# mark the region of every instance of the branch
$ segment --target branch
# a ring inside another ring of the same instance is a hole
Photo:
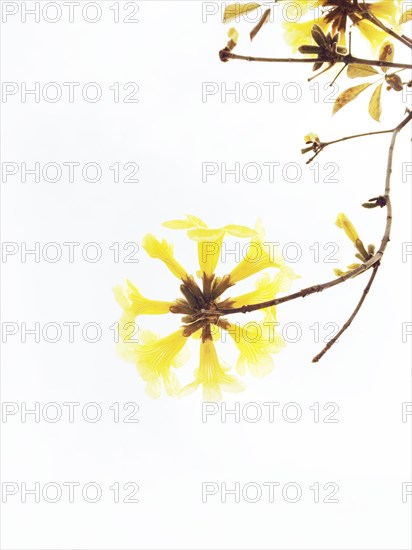
[[[412,113],[409,113],[408,117],[394,129],[389,149],[385,185],[385,193],[384,197],[387,209],[387,218],[385,231],[378,254],[381,253],[382,257],[390,238],[390,233],[392,222],[392,208],[390,198],[390,185],[392,170],[394,149],[397,136],[400,131],[412,118]],[[361,308],[366,298],[373,283],[379,268],[380,262],[373,264],[373,272],[363,292],[359,302],[351,315],[340,331],[329,341],[319,354],[314,357],[312,362],[317,363],[325,354],[338,340],[341,335],[348,329]]]
[[[380,250],[369,260],[357,268],[339,277],[333,279],[324,283],[310,286],[299,291],[282,297],[269,300],[256,304],[250,304],[238,307],[239,308],[230,308],[218,309],[220,315],[227,315],[239,313],[248,313],[274,306],[299,298],[304,298],[307,296],[318,293],[338,285],[349,279],[352,279],[363,273],[379,262],[382,257],[382,253]]]
[[[372,275],[371,276],[366,287],[364,289],[361,298],[352,314],[347,321],[343,326],[339,332],[329,341],[319,354],[316,355],[312,360],[313,364],[314,363],[318,362],[333,345],[337,342],[340,337],[350,326],[352,322],[361,308],[366,297],[372,285],[378,271],[380,264],[376,263],[373,267]]]
[[[386,133],[392,132],[392,138],[389,148],[385,184],[385,190],[383,198],[387,210],[386,217],[386,222],[384,232],[379,249],[374,256],[357,268],[347,273],[342,276],[322,284],[312,286],[295,293],[279,298],[272,299],[261,303],[246,305],[236,308],[218,309],[220,315],[227,315],[237,313],[246,313],[274,306],[302,297],[317,293],[340,284],[349,279],[352,279],[373,267],[373,273],[368,283],[363,292],[361,299],[350,318],[335,338],[329,342],[325,348],[314,360],[318,361],[330,348],[335,343],[337,339],[350,325],[360,309],[372,285],[382,258],[384,254],[389,241],[392,223],[392,208],[390,196],[391,189],[390,186],[392,170],[394,149],[398,133],[412,120],[412,112],[409,112],[405,119],[397,126],[393,130],[383,131]],[[357,136],[362,136],[366,134],[360,134]]]
[[[351,139],[355,139],[360,137],[364,137],[376,135],[380,135],[384,134],[391,133],[395,130],[393,129],[388,129],[390,130],[385,130],[370,132],[364,133],[348,136],[335,140],[328,142],[323,142],[319,144],[324,148],[327,146],[338,143],[346,141]]]
[[[341,138],[328,142],[316,142],[313,147],[313,149],[304,149],[302,152],[306,153],[308,150],[312,150],[316,154],[310,158],[305,164],[310,164],[327,146],[335,144],[349,140],[358,138],[385,134],[392,133],[397,129],[395,128],[392,129],[369,132],[348,136]]]
[[[355,57],[350,54],[344,55],[337,54],[332,58],[326,56],[322,57],[322,56],[307,58],[277,58],[257,57],[240,55],[236,54],[225,48],[219,52],[220,59],[224,62],[230,59],[247,61],[252,62],[287,63],[316,63],[320,62],[327,63],[344,63],[345,65],[354,64],[358,64],[382,67],[406,69],[412,69],[412,65],[408,64],[398,63],[380,60],[372,60]]]

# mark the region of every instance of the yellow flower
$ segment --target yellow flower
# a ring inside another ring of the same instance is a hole
[[[378,47],[386,37],[386,33],[375,24],[365,19],[368,14],[375,17],[385,24],[393,27],[397,25],[401,4],[399,0],[368,2],[349,0],[318,0],[314,7],[318,9],[319,16],[315,19],[296,22],[287,22],[283,25],[286,31],[285,39],[296,52],[300,45],[315,44],[311,32],[314,23],[318,24],[325,33],[329,32],[333,35],[339,31],[339,45],[346,45],[346,33],[350,26],[358,27],[363,36],[370,42],[373,48]]]
[[[284,344],[280,336],[275,333],[276,314],[274,305],[263,308],[267,315],[259,328],[259,334],[252,339],[249,326],[244,327],[241,335],[231,333],[234,327],[224,318],[232,309],[249,304],[261,304],[274,299],[278,292],[285,292],[296,277],[292,269],[287,266],[276,249],[264,250],[262,241],[263,233],[259,227],[255,230],[239,225],[227,225],[217,229],[210,228],[198,218],[189,215],[186,220],[174,220],[164,224],[169,228],[186,230],[190,239],[197,243],[201,271],[199,284],[174,258],[172,246],[164,240],[160,241],[152,235],[147,235],[142,244],[149,255],[164,262],[171,272],[181,280],[180,289],[183,296],[171,302],[154,300],[144,297],[129,280],[124,287],[117,286],[114,290],[115,296],[123,311],[119,327],[120,342],[118,348],[124,358],[136,364],[138,372],[146,383],[146,391],[152,398],[160,395],[162,384],[169,396],[186,395],[202,384],[204,398],[208,400],[221,399],[222,391],[240,391],[243,386],[218,359],[214,343],[224,330],[229,332],[240,352],[237,369],[242,374],[247,368],[258,377],[267,374],[273,367],[272,354],[278,352]],[[220,277],[214,274],[225,234],[249,239],[250,243],[247,254],[231,272]],[[135,329],[134,320],[139,315],[154,315],[168,313],[183,315],[181,329],[161,339],[148,331],[141,333]],[[181,390],[174,370],[183,364],[186,341],[192,336],[200,339],[200,361],[194,381]],[[267,268],[278,270],[271,279],[266,273],[253,291],[234,298],[226,298],[221,296],[237,282]],[[213,245],[205,259],[201,254],[199,248],[206,245]]]
[[[244,385],[237,379],[233,376],[227,373],[228,368],[222,367],[219,361],[213,341],[208,339],[200,344],[200,360],[198,369],[195,372],[195,380],[183,388],[180,393],[181,398],[193,392],[201,385],[203,388],[203,399],[206,401],[218,401],[222,399],[222,389],[227,392],[236,393],[244,390]]]

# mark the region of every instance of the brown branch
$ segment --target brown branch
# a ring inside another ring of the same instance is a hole
[[[370,132],[364,133],[348,136],[335,140],[328,142],[320,143],[320,145],[324,148],[327,146],[338,143],[357,138],[384,134],[391,133],[395,130],[393,129],[388,129],[390,130],[385,130]]]
[[[356,307],[354,311],[338,333],[329,341],[319,354],[316,355],[312,360],[313,364],[314,363],[318,362],[325,354],[338,340],[343,333],[349,328],[357,314],[360,310],[372,285],[378,271],[380,264],[376,263],[373,267],[372,275],[371,276],[366,287],[364,289],[361,298]]]
[[[232,52],[227,49],[224,49],[219,52],[220,59],[223,61],[228,61],[229,59],[253,62],[286,63],[316,63],[321,62],[328,63],[344,63],[345,65],[354,64],[368,65],[382,67],[406,69],[412,69],[412,65],[408,64],[398,63],[380,60],[372,60],[355,57],[350,54],[345,55],[335,54],[334,58],[318,56],[319,57],[303,58],[275,58],[259,57],[239,55]]]
[[[397,129],[392,127],[392,129],[370,132],[362,133],[344,137],[328,142],[317,142],[315,147],[313,149],[309,149],[316,153],[308,160],[306,164],[308,164],[312,162],[327,146],[343,142],[345,141],[362,137],[366,137],[370,136],[387,134],[392,133]],[[303,150],[304,153],[308,152],[308,149]]]
[[[274,306],[299,298],[304,298],[307,296],[318,293],[338,285],[349,279],[352,279],[363,273],[380,261],[383,252],[379,251],[369,260],[357,268],[339,277],[333,279],[324,283],[310,286],[299,291],[282,297],[269,300],[256,304],[250,304],[234,308],[226,308],[218,310],[221,315],[227,315],[239,313],[248,313]]]
[[[349,279],[352,279],[373,267],[373,272],[357,306],[351,316],[339,332],[312,361],[317,362],[328,351],[341,335],[346,331],[361,308],[372,285],[389,241],[392,224],[392,208],[390,196],[391,189],[390,185],[392,172],[394,149],[398,133],[412,120],[412,112],[409,112],[405,119],[392,130],[380,132],[383,133],[392,133],[392,138],[389,148],[385,184],[385,192],[383,198],[387,210],[386,217],[386,222],[384,232],[379,249],[374,256],[357,268],[347,273],[340,277],[322,284],[312,286],[295,293],[256,304],[245,305],[237,308],[228,308],[219,310],[220,315],[227,315],[237,313],[245,313],[267,308],[287,302],[300,297],[304,298],[309,295],[320,292],[338,285]],[[364,136],[366,134],[360,134],[351,138]],[[335,142],[343,141],[344,138]]]
[[[385,193],[384,197],[387,210],[386,225],[380,248],[377,254],[381,254],[382,257],[389,241],[392,223],[392,207],[390,197],[390,185],[392,170],[394,149],[397,136],[401,130],[412,118],[412,113],[409,113],[408,117],[392,131],[392,137],[389,149],[385,185]],[[373,263],[373,272],[366,286],[363,291],[361,298],[352,314],[342,328],[326,345],[319,354],[314,357],[312,362],[317,363],[325,354],[337,341],[342,334],[349,328],[362,306],[366,298],[373,283],[381,262]]]

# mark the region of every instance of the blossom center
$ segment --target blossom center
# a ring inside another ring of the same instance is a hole
[[[226,289],[233,285],[228,274],[221,278],[203,273],[202,279],[203,283],[203,287],[201,289],[192,276],[189,275],[184,279],[180,289],[184,297],[175,301],[170,308],[170,312],[185,315],[182,319],[184,328],[183,335],[187,337],[202,329],[202,340],[212,339],[211,329],[211,325],[215,325],[224,327],[227,322],[221,318],[221,314],[219,308],[219,297]]]

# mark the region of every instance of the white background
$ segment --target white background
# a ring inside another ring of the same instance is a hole
[[[149,398],[135,369],[117,357],[111,327],[121,316],[111,288],[128,276],[146,296],[170,301],[178,296],[178,281],[161,265],[139,249],[137,263],[114,262],[112,244],[139,243],[147,231],[174,241],[177,259],[192,272],[196,270],[196,246],[182,234],[162,228],[163,221],[190,213],[202,217],[211,227],[234,223],[253,226],[258,217],[265,223],[267,241],[295,242],[303,256],[292,266],[301,277],[294,290],[333,278],[333,268],[353,263],[353,246],[333,223],[341,210],[351,218],[365,242],[379,244],[385,221],[385,210],[363,210],[360,203],[382,193],[389,135],[342,143],[318,156],[320,182],[300,154],[304,135],[313,130],[327,141],[344,135],[393,127],[403,118],[407,97],[385,92],[381,125],[367,116],[369,92],[332,118],[324,84],[331,78],[319,79],[319,102],[313,103],[315,88],[307,82],[311,66],[274,65],[239,62],[220,63],[217,53],[228,41],[219,4],[205,3],[214,14],[207,17],[202,2],[139,2],[138,24],[124,24],[124,6],[119,2],[121,22],[113,23],[112,2],[101,2],[102,20],[90,25],[77,10],[73,24],[65,11],[59,23],[21,21],[21,11],[2,24],[2,81],[19,83],[80,82],[73,104],[67,100],[67,89],[57,103],[10,95],[2,105],[2,162],[32,163],[98,162],[103,172],[100,182],[88,183],[79,175],[73,184],[65,176],[57,183],[21,181],[20,173],[2,182],[2,240],[18,243],[20,252],[3,260],[2,320],[11,323],[100,323],[103,337],[94,345],[77,336],[70,344],[66,331],[56,344],[30,337],[22,344],[20,331],[3,345],[2,400],[16,404],[20,412],[2,419],[2,481],[32,487],[34,483],[95,482],[102,487],[102,499],[93,505],[78,493],[71,504],[66,493],[54,504],[28,496],[24,504],[20,490],[2,505],[2,547],[9,549],[255,548],[276,549],[410,549],[410,501],[402,503],[402,484],[410,481],[410,419],[402,423],[402,402],[410,402],[410,344],[402,342],[402,323],[410,322],[410,261],[402,262],[402,243],[410,241],[410,178],[402,177],[402,163],[409,160],[409,128],[398,138],[393,175],[394,226],[390,245],[372,291],[353,326],[317,366],[310,360],[323,346],[308,327],[319,322],[321,341],[328,333],[322,328],[328,321],[343,325],[359,298],[366,278],[278,307],[279,322],[299,324],[301,340],[289,344],[276,359],[276,370],[264,381],[246,377],[246,392],[225,398],[226,407],[256,402],[264,414],[259,422],[212,416],[202,423],[201,391],[183,400]],[[203,163],[281,163],[271,184],[264,170],[260,181],[222,182],[219,174],[202,182]],[[242,38],[236,52],[257,55],[291,55],[283,41],[279,15],[277,23],[265,27],[251,46],[246,37],[251,25],[238,25]],[[260,502],[221,500],[221,492],[202,503],[203,482],[236,484],[256,483],[264,489]],[[20,259],[21,246],[52,242],[80,242],[73,264],[68,261],[67,248],[58,263]],[[65,412],[58,423],[19,416],[24,403],[33,408],[34,403],[58,402]],[[338,503],[315,503],[310,487],[317,481],[321,488],[328,482],[339,484]],[[138,183],[113,182],[113,162],[139,164]],[[114,102],[110,85],[137,82],[139,103]],[[109,485],[139,484],[138,503],[115,503]],[[142,318],[142,324],[165,334],[178,328],[178,317]],[[102,247],[102,260],[92,264],[81,258],[81,246],[94,240]],[[85,102],[79,91],[86,82],[97,82],[104,92],[98,103]],[[80,410],[88,402],[98,402],[103,414],[99,423],[86,422]],[[282,498],[281,488],[292,481],[303,490],[299,502],[291,503]],[[282,418],[282,407],[296,401],[303,416],[296,424]],[[130,402],[139,404],[138,423],[124,423],[123,405]],[[242,91],[249,82],[261,88],[263,97],[255,103],[243,98]],[[302,175],[297,182],[284,181],[282,167],[296,162]],[[339,264],[324,263],[324,244],[337,243]],[[197,365],[197,343],[192,343],[192,356],[181,372],[187,382]],[[290,82],[298,82],[303,96],[291,102],[281,93]],[[337,423],[324,423],[324,403],[338,403]],[[218,349],[232,366],[237,357],[230,341]],[[323,181],[331,162],[338,166],[337,184]],[[269,502],[265,482],[280,482],[273,504]],[[74,422],[70,424],[64,402],[79,402]],[[201,98],[204,82],[216,83],[218,94]],[[232,88],[239,82],[240,100],[220,94],[223,87]],[[279,402],[274,422],[270,422],[264,402]],[[277,82],[274,102],[270,102],[265,82]],[[112,403],[120,403],[120,422],[113,422]],[[317,402],[322,410],[317,424],[310,406]],[[314,262],[313,243],[319,243],[322,261]],[[355,36],[356,53],[370,54]],[[340,90],[350,85],[344,77],[338,81]],[[397,59],[409,60],[399,45]],[[249,280],[241,289],[253,289]]]

